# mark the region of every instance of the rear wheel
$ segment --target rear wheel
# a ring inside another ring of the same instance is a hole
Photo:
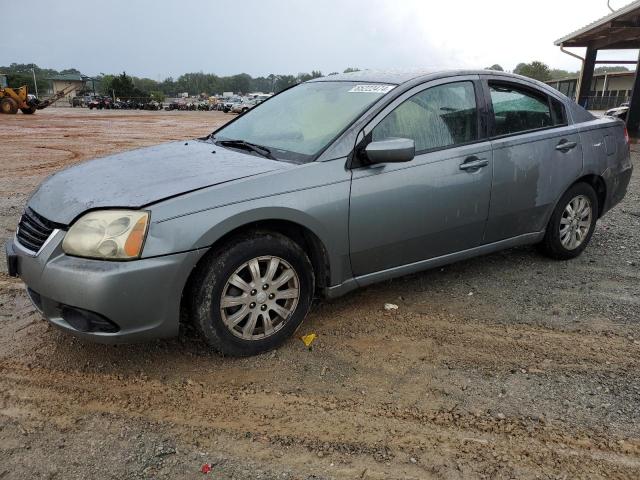
[[[198,268],[192,283],[193,288],[190,308],[192,319],[208,343],[219,352],[232,356],[245,356],[254,355],[277,347],[293,334],[305,318],[311,304],[314,288],[314,276],[311,262],[300,246],[288,238],[275,232],[255,232],[235,239],[216,251],[212,252]]]
[[[540,245],[542,252],[551,258],[566,260],[579,256],[588,244],[593,234],[597,220],[598,204],[598,198],[593,188],[585,183],[578,183],[570,188],[559,201],[548,223],[544,238]]]
[[[7,114],[16,114],[18,110],[18,103],[14,99],[7,97],[0,99],[0,112]]]

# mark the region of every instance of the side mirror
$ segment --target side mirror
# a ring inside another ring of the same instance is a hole
[[[370,142],[365,148],[365,154],[370,163],[374,164],[385,163],[398,163],[411,161],[415,156],[415,143],[413,139],[397,138],[393,138],[385,140]]]

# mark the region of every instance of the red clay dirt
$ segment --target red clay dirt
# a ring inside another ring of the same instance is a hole
[[[515,249],[369,287],[334,301],[317,302],[300,332],[319,335],[309,350],[295,337],[276,351],[248,359],[220,358],[188,330],[175,339],[139,345],[107,346],[81,342],[50,327],[29,304],[22,281],[8,277],[3,258],[0,266],[0,478],[113,479],[131,478],[304,479],[509,479],[640,479],[640,183],[635,175],[626,200],[600,221],[590,246],[580,258],[570,262],[553,262],[537,254],[534,248]],[[3,139],[0,186],[0,240],[11,238],[30,192],[48,175],[80,161],[143,146],[204,135],[232,117],[218,112],[147,112],[49,108],[32,115],[0,116]],[[398,311],[386,312],[383,305],[389,302],[399,305]],[[202,465],[211,463],[211,473],[201,474]]]

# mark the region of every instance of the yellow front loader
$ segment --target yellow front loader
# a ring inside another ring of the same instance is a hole
[[[13,88],[6,86],[0,86],[0,113],[9,114],[15,114],[19,109],[25,114],[33,114],[37,110],[44,109],[56,101],[65,96],[72,91],[76,89],[76,86],[69,86],[58,92],[53,96],[44,101],[40,101],[34,96],[28,94],[27,86],[22,86],[18,88]]]

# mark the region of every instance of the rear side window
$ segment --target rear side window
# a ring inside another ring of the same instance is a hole
[[[408,138],[414,140],[417,153],[475,141],[478,137],[477,109],[473,82],[464,81],[441,85],[429,88],[420,92],[403,102],[377,125],[372,132],[372,140],[377,141],[392,138]]]
[[[543,94],[538,94],[530,90],[509,84],[489,82],[490,93],[493,106],[495,135],[504,135],[549,127],[554,125],[551,109],[547,96]]]

